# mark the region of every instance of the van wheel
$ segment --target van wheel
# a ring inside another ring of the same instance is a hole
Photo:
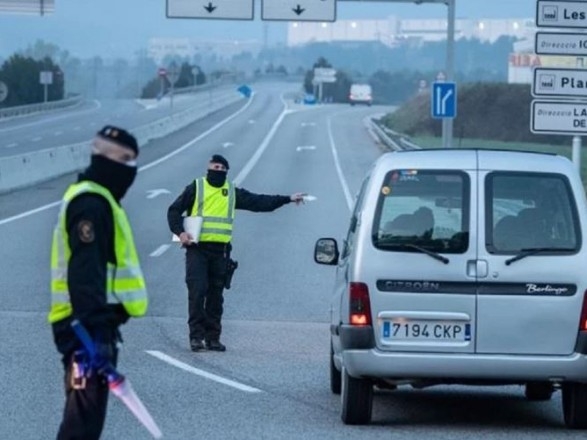
[[[546,401],[550,400],[554,391],[553,385],[547,382],[530,382],[526,384],[525,390],[525,394],[526,398],[530,401]]]
[[[587,429],[587,384],[570,382],[564,382],[562,388],[562,399],[564,420],[567,427],[573,429]]]
[[[342,421],[346,424],[355,425],[360,425],[367,424],[371,421],[373,397],[373,387],[371,381],[364,379],[358,379],[349,376],[344,367],[341,374],[342,378],[341,403],[342,403],[341,416]]]
[[[334,354],[332,344],[330,346],[330,387],[333,394],[339,395],[341,394],[342,382],[341,372],[337,369],[334,363]]]

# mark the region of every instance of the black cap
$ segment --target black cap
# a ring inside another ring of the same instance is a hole
[[[212,156],[212,157],[210,160],[211,163],[218,163],[224,165],[224,166],[228,171],[229,167],[229,164],[227,160],[221,155],[216,154]]]
[[[122,146],[130,149],[134,151],[137,156],[139,152],[138,143],[135,137],[125,130],[111,125],[106,125],[96,134],[103,138],[116,143]]]

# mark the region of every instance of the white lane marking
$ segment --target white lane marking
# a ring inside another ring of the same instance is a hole
[[[228,148],[226,147],[234,146],[234,143],[230,142],[225,142],[222,144],[223,148]]]
[[[149,199],[153,199],[159,196],[160,195],[166,194],[170,194],[170,191],[166,189],[155,189],[153,190],[148,190],[147,193],[148,194],[147,197]]]
[[[165,244],[163,245],[162,245],[150,254],[150,257],[158,257],[162,255],[169,249],[171,245],[169,244]]]
[[[38,142],[43,139],[42,138],[42,137],[35,137],[30,140],[33,142]]]
[[[77,131],[81,130],[81,127],[77,126],[72,130]]]
[[[59,202],[54,202],[26,212],[10,217],[0,220],[0,225],[6,224],[35,214],[52,208],[60,205],[62,201],[57,201]]]
[[[19,145],[17,144],[19,143],[12,143],[7,145],[6,144],[6,148],[13,148]]]
[[[257,121],[251,119],[251,120],[248,121],[249,124],[253,124]]]
[[[316,148],[316,146],[298,146],[296,149],[298,152],[304,150],[315,150]]]
[[[223,126],[229,122],[247,109],[251,104],[255,95],[253,94],[251,98],[247,102],[244,107],[243,107],[233,114],[227,118],[221,121],[189,142],[168,154],[146,165],[142,166],[139,170],[140,171],[146,170],[157,165],[166,161],[172,157],[189,148],[198,142]]]
[[[147,350],[146,353],[182,370],[225,385],[232,387],[241,391],[252,393],[260,393],[262,390],[216,375],[194,367],[158,351]]]
[[[276,132],[279,126],[285,117],[287,115],[295,112],[295,110],[291,110],[286,108],[286,104],[284,102],[284,109],[272,126],[269,132],[264,139],[259,147],[251,158],[236,177],[233,181],[236,186],[240,185],[251,171],[260,158],[262,154],[265,150],[269,144]]]
[[[335,165],[340,182],[350,211],[352,211],[353,199],[350,192],[347,182],[343,174],[336,146],[332,132],[331,117],[327,118],[327,130],[331,148],[334,159]]]
[[[64,133],[62,132],[64,131],[56,131],[55,133],[54,131],[54,136],[58,136]]]
[[[229,117],[218,123],[203,133],[193,140],[167,155],[139,168],[139,172],[146,170],[165,161],[191,146],[220,128],[246,110],[251,104],[255,95],[254,93],[244,107],[243,107]],[[57,201],[14,216],[3,219],[0,219],[0,225],[6,224],[44,211],[60,205],[62,201]]]
[[[301,125],[302,127],[311,126],[316,126],[316,123],[312,122],[302,122]]]

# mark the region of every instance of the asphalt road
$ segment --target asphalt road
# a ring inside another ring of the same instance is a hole
[[[220,91],[226,91],[227,87],[192,94],[178,95],[174,97],[172,106],[169,96],[161,100],[122,100],[85,101],[75,106],[47,113],[0,120],[0,157],[7,157],[29,152],[87,141],[104,125],[115,121],[120,125],[133,129],[164,118],[170,115],[200,104],[202,100],[211,102]]]
[[[166,138],[149,144],[141,153],[141,172],[124,202],[132,224],[151,296],[149,316],[129,322],[122,330],[125,340],[119,367],[128,377],[168,439],[204,438],[209,439],[475,439],[584,439],[584,433],[567,431],[563,426],[559,392],[547,403],[527,403],[520,387],[444,387],[376,393],[372,425],[360,427],[344,426],[339,418],[340,399],[330,393],[328,374],[328,311],[334,269],[314,264],[312,256],[315,239],[328,236],[343,239],[348,224],[351,202],[369,165],[383,152],[364,127],[364,117],[387,109],[332,105],[284,112],[283,85],[262,88],[248,104],[231,107]],[[0,333],[1,337],[0,364],[0,439],[54,439],[63,406],[62,371],[45,318],[49,305],[49,253],[51,232],[56,218],[56,203],[73,175],[31,189],[0,196]],[[187,332],[187,298],[182,251],[172,242],[166,223],[166,208],[187,183],[203,173],[210,155],[220,152],[230,160],[230,176],[240,186],[259,193],[288,194],[303,190],[317,199],[302,206],[288,205],[273,213],[238,212],[234,238],[234,256],[240,263],[232,288],[226,292],[223,341],[229,349],[224,353],[190,353]],[[117,400],[112,398],[103,439],[148,439],[149,435]]]

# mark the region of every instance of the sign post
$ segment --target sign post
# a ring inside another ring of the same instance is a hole
[[[53,82],[53,72],[51,71],[41,71],[40,74],[40,84],[44,86],[44,102],[46,103],[48,100],[48,86],[52,84]]]
[[[315,68],[312,83],[316,86],[318,86],[318,102],[322,103],[323,95],[323,83],[332,83],[336,82],[336,75],[337,71],[332,68]]]

